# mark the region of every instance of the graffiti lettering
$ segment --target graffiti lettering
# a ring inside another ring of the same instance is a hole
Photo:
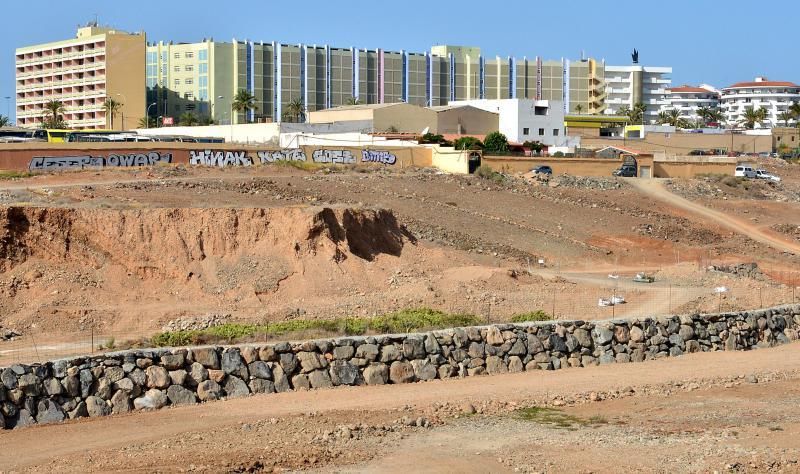
[[[48,157],[33,157],[28,166],[30,171],[41,171],[71,169],[97,168],[110,167],[127,167],[146,166],[153,165],[159,162],[172,163],[172,153],[150,152],[146,154],[142,153],[132,154],[109,154],[107,158],[100,156],[70,156]]]
[[[204,150],[202,151],[190,150],[190,164],[194,165],[215,166],[221,167],[232,166],[251,166],[253,163],[252,159],[248,156],[246,151],[220,151]]]
[[[388,151],[384,151],[362,150],[362,162],[369,162],[380,163],[390,165],[394,165],[397,160],[396,156]]]
[[[313,151],[313,161],[316,163],[349,164],[355,164],[355,159],[349,150],[330,150],[321,149]]]
[[[302,149],[296,149],[271,150],[269,151],[258,151],[257,154],[261,163],[270,163],[280,161],[299,161],[306,162],[306,155]]]

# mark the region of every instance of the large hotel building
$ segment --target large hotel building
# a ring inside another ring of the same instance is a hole
[[[112,98],[123,105],[114,122],[114,128],[133,128],[145,114],[144,71],[146,40],[144,34],[131,34],[92,24],[79,29],[75,38],[67,40],[20,48],[16,50],[16,109],[17,125],[25,127],[34,127],[40,125],[46,113],[45,104],[51,100],[62,101],[65,110],[63,118],[71,128],[110,128],[111,117],[107,117],[104,105],[106,98]]]
[[[121,112],[128,129],[136,126],[141,118],[179,117],[187,112],[222,123],[294,120],[298,103],[305,113],[352,103],[373,104],[404,102],[425,106],[441,106],[457,100],[520,98],[563,102],[566,113],[608,114],[607,81],[611,67],[593,59],[547,61],[539,57],[485,57],[477,47],[435,45],[430,52],[389,51],[381,49],[339,48],[326,45],[289,44],[245,41],[219,42],[208,39],[196,43],[146,42],[144,34],[128,34],[93,24],[79,30],[75,39],[17,49],[17,117],[20,126],[38,126],[45,113],[44,104],[53,98],[63,101],[67,109],[64,118],[71,128],[108,128],[112,124],[102,105],[108,97],[126,104]],[[230,110],[235,94],[244,89],[256,98],[256,109],[245,113]],[[668,86],[671,68],[659,68],[658,87]],[[637,99],[636,94],[614,98],[614,108]],[[122,116],[114,119],[114,128],[122,127]],[[641,85],[631,84],[627,89],[641,90]],[[642,77],[633,74],[625,77],[633,81]],[[612,80],[619,81],[617,71]]]

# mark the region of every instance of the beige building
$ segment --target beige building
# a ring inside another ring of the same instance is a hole
[[[70,128],[85,129],[98,129],[111,128],[112,117],[107,115],[103,105],[108,98],[124,104],[117,116],[113,118],[113,129],[134,128],[137,122],[145,115],[145,92],[142,86],[145,80],[145,52],[146,40],[143,33],[132,34],[91,24],[78,29],[76,37],[72,39],[18,48],[15,57],[16,77],[16,108],[17,124],[23,127],[38,127],[48,113],[44,107],[49,100],[62,101],[65,111],[62,117]]]
[[[499,115],[470,106],[439,106],[428,108],[406,103],[394,103],[392,104],[371,104],[342,106],[324,110],[314,111],[309,114],[309,123],[314,124],[348,123],[357,124],[357,128],[366,133],[382,133],[391,132],[421,134],[427,131],[436,134],[465,134],[481,136],[499,130]]]

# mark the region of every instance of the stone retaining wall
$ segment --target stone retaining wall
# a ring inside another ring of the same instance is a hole
[[[607,321],[563,321],[456,328],[417,334],[386,335],[231,347],[206,347],[136,350],[54,361],[39,365],[13,365],[0,371],[0,427],[7,428],[58,422],[70,418],[106,416],[111,414],[246,396],[252,393],[267,393],[348,385],[374,385],[533,370],[552,370],[601,364],[636,362],[694,352],[762,348],[797,340],[800,327],[800,304],[750,312]]]

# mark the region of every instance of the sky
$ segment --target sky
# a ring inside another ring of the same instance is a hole
[[[33,9],[28,2],[4,2],[0,30],[0,114],[14,114],[14,48],[74,37],[77,27],[97,18],[101,24],[129,31],[146,31],[148,41],[196,42],[211,36],[217,41],[246,40],[425,52],[434,44],[479,46],[485,56],[504,56],[579,59],[582,54],[616,65],[629,65],[632,48],[639,49],[641,65],[673,67],[673,85],[706,83],[719,87],[761,76],[800,83],[800,62],[794,25],[800,17],[794,0],[745,1],[675,0],[664,2],[617,0],[609,2],[566,0],[555,1],[523,0],[489,1],[461,0],[338,1],[206,0],[39,0]]]

